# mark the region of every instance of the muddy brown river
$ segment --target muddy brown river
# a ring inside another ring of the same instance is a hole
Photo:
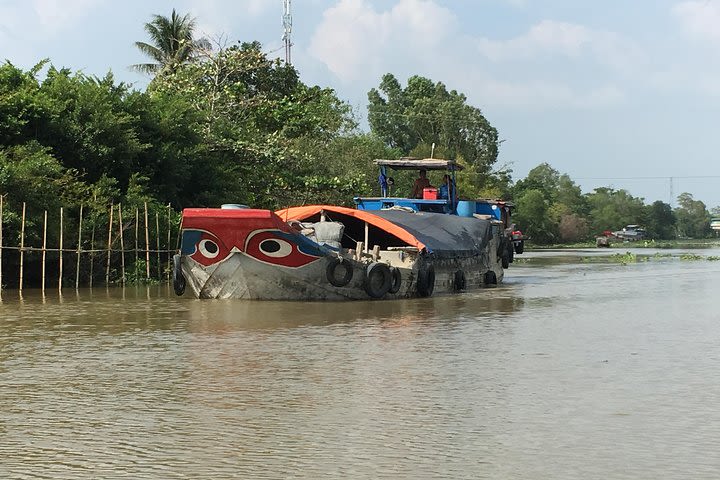
[[[410,301],[339,303],[293,303],[199,300],[175,297],[167,287],[65,291],[63,295],[4,291],[0,311],[0,479],[66,479],[383,478],[602,479],[720,479],[720,261],[681,259],[678,250],[624,266],[590,251],[526,253],[524,262],[512,264],[501,287],[463,294]],[[720,250],[692,251],[702,256],[719,255]]]

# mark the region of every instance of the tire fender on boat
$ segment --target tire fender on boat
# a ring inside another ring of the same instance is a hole
[[[461,291],[466,289],[466,278],[465,273],[461,270],[457,270],[454,275],[453,287],[454,291]]]
[[[509,263],[512,261],[510,257],[512,248],[512,244],[508,238],[503,236],[499,244],[498,249],[498,257],[500,258],[502,266],[505,269],[509,268]]]
[[[349,261],[342,261],[342,259],[336,257],[329,260],[326,269],[326,276],[329,283],[336,287],[344,287],[352,280],[353,274],[353,267]],[[338,269],[341,269],[341,276],[338,276]]]
[[[173,256],[173,287],[174,291],[177,296],[181,296],[184,294],[186,286],[186,280],[182,272],[181,267],[181,256],[177,254]]]
[[[373,298],[383,298],[390,290],[393,283],[393,276],[388,265],[383,263],[373,262],[367,266],[364,284],[364,288],[367,294]]]
[[[431,296],[434,290],[435,282],[435,272],[434,267],[431,263],[427,265],[421,266],[418,272],[417,285],[417,292],[419,296],[423,297],[427,297]]]
[[[396,294],[400,290],[402,283],[402,276],[399,268],[395,267],[391,267],[392,280],[390,289],[389,289],[388,293],[392,294]]]

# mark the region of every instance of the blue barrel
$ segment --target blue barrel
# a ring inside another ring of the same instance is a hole
[[[468,217],[472,217],[476,212],[476,201],[470,201],[460,200],[457,205],[457,212],[458,216]]]

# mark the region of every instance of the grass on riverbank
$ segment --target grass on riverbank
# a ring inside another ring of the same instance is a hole
[[[720,239],[678,239],[676,240],[656,240],[632,241],[624,242],[619,240],[611,241],[610,249],[644,248],[663,249],[680,249],[711,248],[720,248]],[[549,249],[574,249],[597,248],[595,241],[588,241],[586,242],[568,243],[544,245],[538,245],[530,243],[526,243],[526,249],[532,249],[542,250]]]
[[[682,261],[720,261],[720,256],[712,255],[708,256],[688,253],[684,253],[679,255],[675,255],[667,253],[656,253],[652,255],[644,255],[627,251],[623,253],[615,253],[607,257],[583,257],[582,262],[605,262],[608,260],[612,263],[618,263],[625,265],[630,263],[647,262],[655,260],[678,259]]]

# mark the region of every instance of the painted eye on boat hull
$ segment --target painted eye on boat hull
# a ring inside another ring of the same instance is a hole
[[[297,268],[308,264],[316,260],[320,257],[303,253],[295,242],[295,235],[276,230],[255,230],[249,234],[245,243],[244,253],[257,260],[265,263],[292,268]]]
[[[291,254],[293,250],[292,246],[286,241],[279,239],[266,239],[259,244],[259,248],[261,252],[270,257],[275,258],[282,258],[286,257]]]
[[[231,251],[219,237],[209,231],[191,228],[183,229],[181,245],[181,252],[205,267],[208,267],[224,260],[230,255]]]
[[[213,241],[209,239],[204,239],[199,242],[198,247],[199,252],[205,257],[209,259],[213,259],[217,257],[220,251],[218,245]]]

